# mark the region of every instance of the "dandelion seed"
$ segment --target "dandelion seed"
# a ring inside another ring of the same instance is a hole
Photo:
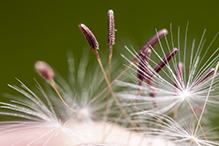
[[[53,79],[55,75],[55,74],[53,70],[46,62],[42,61],[37,61],[35,64],[35,68],[37,72],[38,72],[40,76],[46,80],[53,81]]]
[[[114,44],[115,44],[115,31],[114,24],[115,26],[114,21],[114,12],[111,10],[109,10],[108,13],[108,44],[111,46]],[[109,54],[113,53],[112,52],[112,49],[110,46],[110,53]]]
[[[86,25],[82,24],[80,24],[79,27],[86,39],[92,50],[93,49],[95,51],[99,49],[99,45],[94,35]]]
[[[60,94],[53,79],[55,74],[53,70],[46,62],[42,61],[37,61],[35,64],[35,68],[36,70],[40,75],[42,77],[46,80],[49,80],[50,83],[52,87],[53,87],[57,94],[65,105],[74,112],[76,113],[79,112],[69,106],[64,100]]]
[[[150,37],[150,41],[149,39],[146,44],[142,47],[138,54],[139,54],[140,57],[143,53],[144,54],[145,51],[149,48],[149,49],[155,45],[161,38],[168,34],[168,31],[165,29],[163,29],[161,30],[155,34],[151,39]],[[137,60],[137,58],[134,59]]]
[[[109,10],[108,13],[108,36],[109,52],[109,58],[108,73],[108,79],[110,83],[111,80],[111,68],[112,52],[113,46],[115,43],[115,31],[114,16],[114,12],[111,10]],[[110,96],[109,92],[106,98],[106,103],[105,118],[105,123],[108,119],[108,104]],[[104,128],[104,132],[105,134],[105,130]]]
[[[148,71],[149,72],[148,64],[147,66],[151,52],[151,50],[149,49],[147,49],[142,57],[139,63],[138,68],[137,76],[139,80],[139,85],[141,85],[143,80],[145,80],[145,78],[148,78],[144,75],[147,74],[147,76],[150,76],[149,75]]]

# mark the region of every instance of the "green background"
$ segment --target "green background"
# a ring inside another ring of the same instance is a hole
[[[0,66],[0,93],[9,93],[18,94],[7,86],[8,83],[13,84],[18,84],[14,77],[16,77],[32,88],[35,84],[33,77],[41,82],[42,80],[35,72],[33,68],[34,63],[38,60],[43,60],[47,62],[57,70],[61,75],[66,76],[68,71],[66,53],[71,50],[78,61],[84,49],[83,48],[88,46],[82,34],[78,28],[79,23],[85,23],[94,33],[97,38],[100,45],[100,49],[107,49],[107,11],[113,8],[115,15],[116,31],[116,44],[114,48],[114,53],[117,54],[124,52],[124,45],[131,45],[138,49],[155,33],[155,29],[169,28],[171,22],[176,30],[179,25],[184,31],[188,20],[189,22],[189,34],[193,37],[197,37],[198,41],[205,27],[207,29],[206,38],[207,45],[219,30],[219,12],[218,8],[219,4],[218,0],[207,1],[205,0],[190,0],[184,1],[171,0],[133,1],[123,1],[113,0],[105,1],[101,0],[89,1],[48,1],[44,0],[40,1],[22,0],[1,0],[0,3]],[[214,50],[219,44],[218,38],[212,47]]]
[[[97,38],[100,45],[100,49],[107,49],[107,11],[113,8],[115,15],[116,31],[116,43],[114,51],[120,53],[120,48],[124,48],[124,45],[131,45],[138,49],[155,33],[155,28],[160,29],[165,28],[169,29],[169,26],[172,21],[174,27],[181,26],[183,31],[188,20],[189,22],[189,33],[199,38],[205,28],[207,29],[206,38],[208,43],[219,30],[219,9],[218,11],[219,1],[194,0],[182,1],[166,1],[162,0],[150,1],[120,1],[116,0],[106,1],[101,0],[89,1],[45,1],[13,0],[7,1],[1,0],[0,3],[0,65],[0,93],[7,92],[11,92],[11,89],[6,85],[16,83],[15,76],[31,87],[34,85],[33,77],[39,79],[38,75],[34,72],[33,67],[36,60],[45,60],[50,64],[64,76],[67,75],[66,52],[71,51],[79,60],[84,47],[88,46],[82,34],[78,28],[78,24],[83,23],[87,25],[94,33]],[[214,44],[218,46],[218,39]],[[211,47],[215,50],[215,46]]]

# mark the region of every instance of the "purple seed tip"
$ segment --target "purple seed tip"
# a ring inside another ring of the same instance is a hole
[[[194,82],[193,83],[190,87],[191,88],[195,87],[195,86],[200,84],[207,80],[210,76],[214,75],[215,71],[214,67],[213,69],[212,67],[209,71],[204,74],[198,79]]]
[[[178,49],[177,48],[173,48],[172,51],[174,52],[178,52]]]
[[[50,66],[50,64],[49,66],[46,62],[42,61],[37,61],[34,66],[35,66],[35,69],[38,74],[44,79],[47,80],[52,81],[55,75],[54,71],[53,70]]]
[[[79,27],[82,32],[88,43],[92,50],[93,49],[94,51],[98,51],[96,50],[99,49],[99,45],[94,35],[91,31],[87,26],[83,24],[79,24]]]
[[[113,13],[113,10],[108,10],[108,13]]]
[[[111,47],[114,43],[115,45],[115,31],[114,24],[115,26],[114,21],[114,12],[111,10],[109,10],[108,13],[108,43]]]
[[[161,32],[161,34],[167,35],[168,33],[167,29],[163,29],[159,32]]]

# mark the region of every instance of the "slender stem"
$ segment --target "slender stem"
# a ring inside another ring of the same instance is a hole
[[[52,86],[59,97],[62,101],[69,109],[75,113],[78,113],[78,111],[69,106],[64,100],[60,94],[58,90],[54,81],[52,81],[54,80],[50,81],[51,86]]]
[[[114,14],[113,10],[109,10],[108,13],[108,36],[109,52],[109,59],[108,74],[108,81],[110,82],[111,66],[111,62],[112,54],[113,44],[115,44],[115,28],[114,24],[115,26],[114,19]],[[108,94],[106,98],[106,102],[105,117],[105,122],[107,122],[108,118],[108,105],[109,107],[108,103],[109,105],[110,92],[108,92]],[[104,127],[104,133],[105,131],[105,125]]]
[[[118,80],[132,65],[132,64],[136,62],[137,61],[133,61],[133,62],[128,65],[130,66],[128,66],[114,79],[111,83],[111,85],[113,85],[117,79]],[[101,95],[108,89],[108,86],[106,87],[93,98],[91,98],[93,99],[89,101],[83,108],[91,104],[92,103]]]
[[[176,122],[177,118],[178,108],[175,104],[174,109],[174,119]]]
[[[121,117],[122,117],[123,113],[120,113],[120,114],[112,125],[109,129],[108,131],[104,136],[102,140],[103,142],[108,134],[109,135],[113,128],[118,122]],[[134,99],[130,101],[129,102],[125,108],[123,109],[126,110],[127,109],[129,104],[131,104],[134,100]]]
[[[195,133],[197,133],[198,128],[197,128],[199,124],[200,126],[200,122],[204,113],[204,111],[206,107],[210,93],[212,87],[215,77],[216,74],[218,69],[219,64],[219,60],[215,68],[215,73],[214,71],[213,77],[211,81],[211,82],[207,95],[205,102],[203,107],[202,112],[198,120],[198,123],[196,127]]]
[[[180,89],[181,82],[183,69],[184,67],[182,62],[181,62],[177,63],[177,64],[175,72],[176,76],[174,86],[179,89]],[[176,122],[177,118],[178,108],[176,104],[174,107],[174,119]]]
[[[106,102],[105,115],[105,121],[106,123],[108,119],[108,115],[109,109],[108,111],[109,105],[110,92],[109,91],[106,98]],[[108,79],[110,83],[111,66],[111,64],[112,52],[110,51],[109,58],[108,74]],[[112,45],[110,45],[110,49],[111,51],[112,49]],[[104,127],[104,130],[103,130],[105,134],[105,125]]]
[[[130,118],[122,107],[119,101],[115,95],[112,89],[110,82],[109,82],[105,72],[103,68],[102,64],[99,57],[98,59],[97,57],[97,59],[102,71],[106,81],[109,89],[114,99],[114,100],[121,111],[125,116],[130,123],[133,127],[138,127],[136,125]]]
[[[198,123],[197,125],[199,126],[202,132],[205,139],[206,141],[207,139],[207,138],[202,127],[196,114],[190,102],[186,96],[186,99],[195,117]]]

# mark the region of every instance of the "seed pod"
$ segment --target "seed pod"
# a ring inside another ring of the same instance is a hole
[[[155,72],[159,72],[169,61],[173,58],[178,51],[178,49],[177,48],[173,48],[159,63],[154,67]]]
[[[96,39],[96,38],[89,28],[83,24],[80,24],[79,27],[86,39],[92,50],[93,49],[95,51],[97,51],[99,49],[99,45]]]
[[[114,20],[114,12],[111,10],[109,10],[108,13],[108,43],[111,47],[114,43],[115,45],[115,35]]]
[[[37,61],[35,64],[35,69],[38,74],[44,79],[49,81],[53,81],[54,79],[55,74],[53,70],[50,65],[43,61]]]

